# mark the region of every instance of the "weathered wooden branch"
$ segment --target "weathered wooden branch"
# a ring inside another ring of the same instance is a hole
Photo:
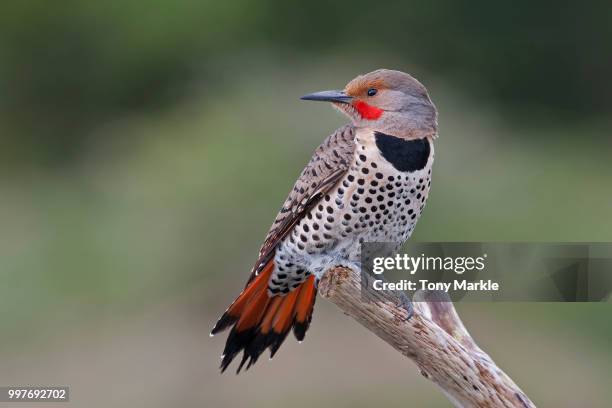
[[[361,273],[340,267],[328,271],[319,283],[319,293],[404,355],[416,363],[422,375],[437,384],[455,407],[512,407],[529,408],[536,407],[514,382],[493,361],[490,357],[477,346],[460,319],[451,301],[442,301],[438,292],[420,292],[415,295],[414,304],[414,314],[408,321],[406,310],[393,292],[369,290],[367,300],[362,297]],[[364,274],[370,289],[372,277]]]

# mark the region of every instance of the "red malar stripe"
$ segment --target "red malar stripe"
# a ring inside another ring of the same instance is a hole
[[[356,101],[354,106],[359,113],[363,119],[372,120],[378,119],[382,114],[383,110],[373,106],[369,105],[362,101]]]

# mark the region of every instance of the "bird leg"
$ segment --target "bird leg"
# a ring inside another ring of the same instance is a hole
[[[405,320],[406,321],[410,320],[410,319],[414,314],[414,308],[413,303],[409,296],[407,295],[405,291],[401,290],[390,290],[395,296],[398,302],[397,306],[405,310],[407,314]],[[384,274],[381,274],[376,277],[386,283],[390,282],[385,278]]]
[[[405,320],[406,321],[410,320],[410,319],[414,314],[414,307],[413,303],[407,294],[403,291],[399,291],[398,296],[399,303],[398,306],[403,308],[407,313]]]
[[[400,290],[395,290],[391,292],[393,292],[396,297],[398,302],[397,306],[405,310],[407,314],[405,321],[408,321],[414,314],[414,308],[413,303],[408,295],[404,291]],[[362,262],[352,262],[347,260],[341,261],[343,262],[339,262],[334,266],[351,269],[350,270],[362,272]],[[383,274],[376,277],[384,282],[389,282],[384,276]],[[366,285],[361,287],[367,291],[373,290]],[[372,275],[366,272],[367,275],[372,276]],[[365,278],[362,274],[362,279],[366,279]]]
[[[405,310],[407,314],[405,321],[410,320],[414,313],[414,308],[413,303],[410,298],[405,291],[401,290],[392,290],[393,294],[395,295],[398,301],[397,306]],[[382,274],[377,277],[385,282],[389,282],[384,276],[384,274]]]

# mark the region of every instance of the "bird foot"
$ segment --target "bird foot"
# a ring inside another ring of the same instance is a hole
[[[397,306],[403,308],[406,312],[407,313],[406,317],[404,321],[407,321],[411,319],[411,318],[414,314],[414,308],[413,303],[405,292],[401,291],[399,291],[398,298],[399,302]]]

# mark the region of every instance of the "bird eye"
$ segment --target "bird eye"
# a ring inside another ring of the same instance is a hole
[[[376,95],[377,91],[378,90],[374,88],[370,88],[369,90],[368,88],[367,94],[368,96],[372,96]]]

